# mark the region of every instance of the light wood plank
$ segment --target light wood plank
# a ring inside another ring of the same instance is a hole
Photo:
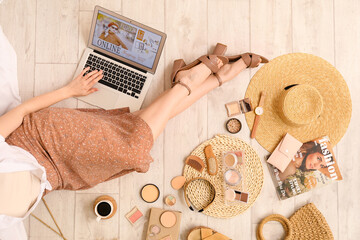
[[[291,36],[292,32],[291,17],[291,1],[285,1],[273,0],[271,1],[251,1],[250,5],[251,13],[250,19],[251,29],[250,35],[251,37],[251,51],[264,56],[270,60],[280,55],[292,52],[292,40]],[[253,235],[251,239],[255,239],[256,227],[259,222],[265,217],[274,213],[281,214],[287,217],[293,213],[294,209],[294,199],[280,201],[276,193],[275,187],[273,183],[271,174],[267,165],[265,158],[269,153],[255,140],[249,139],[250,131],[247,134],[247,139],[258,152],[263,163],[264,179],[264,185],[259,198],[251,209],[252,215],[252,221],[253,225],[251,230]],[[282,236],[282,228],[274,228],[266,226],[263,233],[275,240],[274,236]],[[251,76],[253,76],[260,68],[251,69]],[[258,103],[253,102],[255,107]],[[246,121],[243,122],[247,125]]]
[[[351,91],[354,109],[358,109],[360,101],[357,92],[360,87],[357,81],[360,77],[359,62],[356,57],[360,51],[356,41],[360,36],[360,6],[357,0],[341,1],[318,1],[282,1],[278,0],[262,1],[216,1],[212,0],[190,1],[101,0],[59,1],[31,0],[27,1],[5,0],[0,6],[0,24],[18,54],[18,73],[20,94],[24,100],[38,94],[55,89],[70,80],[87,42],[93,10],[97,4],[160,30],[164,30],[169,35],[158,69],[143,107],[147,106],[166,88],[170,87],[169,78],[173,59],[184,57],[187,63],[213,49],[217,41],[229,45],[229,54],[241,53],[249,50],[271,58],[290,52],[308,52],[324,58],[337,67],[344,76]],[[337,158],[344,177],[343,181],[286,201],[278,200],[264,160],[265,183],[261,195],[251,210],[232,219],[226,220],[209,218],[203,215],[189,212],[184,202],[182,191],[174,191],[169,184],[172,177],[181,174],[185,157],[200,143],[218,133],[226,133],[223,124],[227,118],[224,103],[243,97],[250,78],[258,69],[244,71],[231,82],[215,90],[186,111],[169,122],[164,134],[156,141],[151,153],[155,161],[146,174],[133,173],[99,185],[89,190],[70,193],[63,191],[52,193],[46,197],[62,227],[68,234],[68,239],[144,239],[143,226],[132,227],[124,216],[136,204],[145,215],[151,206],[164,207],[162,196],[173,193],[179,201],[172,209],[181,210],[184,214],[181,226],[181,239],[185,239],[187,232],[194,226],[207,225],[235,239],[255,239],[256,224],[264,217],[272,213],[279,213],[288,217],[297,209],[308,202],[314,202],[327,219],[336,239],[353,239],[360,235],[357,213],[360,207],[356,202],[360,194],[357,186],[360,181],[358,174],[357,148],[360,129],[357,125],[360,115],[354,110],[349,130],[337,146]],[[112,220],[99,225],[95,223],[91,207],[93,199],[104,193],[113,194],[122,207]],[[25,224],[30,239],[60,239],[54,234],[31,217]],[[140,187],[152,181],[160,187],[161,197],[155,204],[145,204],[139,196]],[[256,142],[248,138],[250,132],[242,115],[243,128],[237,136],[250,143],[262,157],[268,153]],[[264,233],[269,239],[281,237],[282,229],[277,223],[270,223],[265,226]],[[74,99],[70,99],[55,106],[74,107],[95,107]],[[35,212],[53,224],[44,207],[40,205]],[[241,229],[241,234],[236,234],[236,229]]]
[[[26,100],[33,97],[34,82],[35,46],[35,30],[36,8],[36,0],[22,1],[21,0],[11,1],[6,0],[0,6],[0,24],[2,27],[5,34],[14,48],[17,54],[18,79],[19,85],[19,90],[22,101]],[[10,20],[11,24],[8,24]]]
[[[359,146],[360,127],[358,123],[360,119],[360,97],[359,93],[360,85],[359,78],[360,80],[360,61],[358,57],[360,53],[360,45],[355,43],[355,39],[360,39],[360,21],[359,17],[360,11],[360,2],[355,0],[351,1],[341,1],[335,0],[335,4],[334,8],[335,12],[335,65],[346,81],[349,87],[352,100],[352,118],[347,132],[341,141],[337,144],[337,153],[339,165],[344,179],[338,186],[337,196],[338,200],[338,218],[337,222],[338,230],[338,239],[355,239],[360,236],[359,219],[360,204],[359,206],[360,190],[359,186],[360,180],[359,170],[360,164],[358,157],[360,153]],[[334,209],[328,209],[327,211],[330,215]]]
[[[75,192],[83,194],[86,193],[95,193],[100,194],[100,193],[104,194],[111,193],[119,193],[119,179],[112,179],[114,180],[107,181],[99,184],[91,188],[86,190],[80,190]]]
[[[77,1],[68,0],[64,1],[60,0],[53,1],[41,0],[37,0],[37,7],[36,30],[36,63],[77,63],[78,59],[78,12],[79,6]]]
[[[79,16],[79,39],[78,43],[79,43],[78,53],[79,61],[84,51],[87,46],[88,41],[90,32],[91,25],[93,14],[93,12],[84,11],[80,11]]]
[[[189,63],[207,52],[207,14],[206,1],[175,1],[167,0],[165,3],[166,22],[165,31],[168,36],[165,52],[166,68],[165,74],[166,78],[166,86],[170,86],[170,81],[169,77],[171,73],[172,64],[175,59],[184,58],[185,62]],[[182,174],[185,159],[197,145],[207,139],[207,97],[204,97],[185,111],[169,121],[165,130],[164,149],[164,191],[171,193],[173,191],[169,183],[173,177]],[[191,228],[201,225],[207,225],[207,217],[202,214],[190,211],[186,205],[183,196],[183,190],[175,194],[178,199],[178,203],[175,208],[183,212],[180,239],[186,239],[186,236]]]
[[[62,232],[67,239],[72,239],[73,237],[75,227],[74,224],[75,198],[75,192],[71,191],[58,191],[47,194],[44,198],[46,200],[47,204],[55,219]],[[41,223],[36,219],[30,216],[30,238],[37,239],[59,239],[60,237]],[[39,218],[50,226],[55,230],[57,230],[56,226],[44,204],[41,201],[33,213],[33,214]]]
[[[93,210],[93,203],[97,197],[101,196],[101,194],[76,193],[76,198],[75,221],[75,230],[74,239],[84,240],[107,239],[118,239],[118,218],[119,210],[122,206],[119,203],[119,194],[108,194],[114,198],[118,205],[118,208],[116,213],[112,218],[104,220],[96,221],[96,216]]]
[[[225,55],[229,56],[250,51],[250,41],[249,34],[250,30],[249,5],[249,1],[238,1],[234,0],[228,1],[222,1],[210,0],[208,3],[208,49],[213,50],[217,42],[223,43],[228,46],[228,50]],[[245,70],[234,79],[209,93],[207,97],[208,102],[207,107],[208,111],[207,116],[208,122],[207,137],[210,138],[217,134],[226,134],[230,135],[225,128],[225,124],[228,119],[225,107],[224,105],[229,102],[242,99],[246,89],[246,85],[249,81],[249,70]],[[233,239],[239,238],[241,233],[241,239],[251,239],[251,212],[250,210],[240,215],[226,220],[208,217],[208,226]],[[248,131],[244,131],[246,124],[244,116],[240,116],[240,120],[244,126],[240,133],[233,135],[242,139],[247,140],[249,137]],[[223,227],[226,221],[226,228]]]
[[[136,205],[146,216],[143,220],[147,220],[149,213],[149,208],[155,207],[163,208],[163,197],[167,194],[164,190],[164,186],[163,171],[164,173],[163,164],[164,159],[163,154],[163,135],[162,133],[155,142],[151,152],[154,162],[150,164],[150,170],[146,173],[133,173],[121,178],[120,179],[120,192],[121,200],[125,207],[120,210],[119,218],[120,228],[120,232],[119,239],[145,239],[147,224],[144,224],[140,227],[133,227],[124,216]],[[146,8],[144,8],[144,1],[135,0],[123,0],[122,14],[127,17],[161,31],[164,31],[164,0],[151,0],[146,2]],[[164,89],[164,52],[160,59],[158,67],[152,83],[143,105],[142,108],[144,108],[150,104]],[[140,198],[139,194],[141,187],[148,183],[155,183],[159,188],[161,193],[160,197],[155,203],[151,204],[146,203]],[[153,12],[157,12],[157,18],[153,17]]]
[[[35,73],[35,83],[34,94],[37,96],[54,90],[66,85],[68,83],[73,79],[73,76],[76,66],[75,64],[36,64]],[[70,98],[58,103],[52,106],[58,107],[62,107],[75,108],[77,105],[77,100],[74,98]]]
[[[102,7],[106,8],[112,11],[120,11],[121,9],[122,1],[120,0],[80,0],[80,10],[83,11],[93,11],[95,6],[98,5]]]
[[[292,5],[293,15],[293,48],[294,52],[304,52],[313,54],[321,57],[333,64],[334,64],[334,15],[333,2],[324,0],[320,1],[293,1]],[[338,220],[338,211],[337,190],[338,184],[335,183],[322,189],[317,189],[307,194],[301,195],[295,198],[295,208],[297,209],[312,201],[323,214],[330,226],[335,238],[338,238],[338,230],[337,226]]]

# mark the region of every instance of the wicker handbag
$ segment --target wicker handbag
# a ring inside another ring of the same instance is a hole
[[[257,240],[264,240],[264,237],[262,231],[264,224],[270,221],[277,221],[281,223],[285,230],[285,240],[327,240],[334,239],[333,235],[329,226],[324,217],[314,204],[311,203],[304,206],[297,211],[288,219],[281,215],[277,214],[273,214],[263,219],[259,225],[257,231]]]

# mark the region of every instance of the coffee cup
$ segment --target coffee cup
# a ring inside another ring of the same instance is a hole
[[[115,213],[117,208],[116,203],[116,202],[112,197],[105,195],[97,198],[94,203],[94,212],[97,217],[95,221],[100,222],[101,219],[108,219],[112,217]]]

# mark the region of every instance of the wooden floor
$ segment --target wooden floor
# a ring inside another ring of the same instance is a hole
[[[134,173],[100,185],[86,191],[60,191],[49,194],[46,199],[67,239],[143,239],[143,227],[132,227],[124,216],[135,205],[147,214],[150,207],[165,207],[161,199],[153,204],[145,204],[138,195],[141,185],[151,182],[159,186],[162,196],[172,193],[178,196],[178,202],[174,208],[184,213],[181,225],[181,239],[185,239],[188,231],[195,226],[204,225],[220,231],[233,239],[255,239],[255,230],[258,222],[264,217],[273,213],[279,213],[289,217],[295,210],[312,201],[321,210],[328,222],[336,239],[358,239],[360,235],[359,221],[360,139],[360,93],[360,1],[356,0],[222,0],[97,0],[4,0],[0,7],[0,24],[16,50],[18,57],[18,72],[21,96],[24,100],[59,87],[70,81],[87,42],[94,6],[98,4],[167,33],[168,38],[153,83],[144,103],[145,107],[165,89],[169,88],[169,78],[173,59],[183,58],[188,62],[211,50],[218,41],[227,44],[229,54],[251,51],[264,55],[270,59],[286,53],[303,52],[315,54],[329,61],[341,72],[350,88],[353,105],[352,121],[347,132],[336,148],[336,155],[344,178],[342,182],[284,201],[279,201],[265,164],[265,182],[260,196],[254,206],[243,214],[229,220],[217,219],[189,211],[184,204],[181,192],[175,192],[170,185],[170,179],[181,174],[185,157],[201,142],[219,133],[226,133],[223,124],[227,118],[224,103],[242,98],[251,78],[257,69],[245,70],[234,80],[204,97],[189,109],[169,122],[164,132],[156,141],[151,153],[155,160],[146,174]],[[97,223],[91,208],[93,200],[101,194],[108,194],[114,197],[120,206],[112,219]],[[25,223],[30,239],[61,239],[30,216]],[[267,153],[255,140],[249,140],[249,130],[242,115],[241,120],[245,127],[237,136],[248,142],[263,156]],[[267,239],[279,239],[282,233],[281,226],[271,222],[265,228]],[[75,99],[70,99],[56,105],[73,108],[89,106]],[[43,204],[39,204],[35,214],[54,226]]]

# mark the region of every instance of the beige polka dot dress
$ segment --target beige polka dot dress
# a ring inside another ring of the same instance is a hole
[[[47,108],[25,117],[22,125],[5,140],[8,144],[20,147],[30,152],[46,170],[47,177],[54,190],[64,189],[73,190],[87,189],[100,183],[134,171],[141,172],[146,172],[153,160],[150,155],[150,151],[153,144],[153,136],[150,128],[144,120],[130,113],[128,108],[110,110],[90,109]]]

